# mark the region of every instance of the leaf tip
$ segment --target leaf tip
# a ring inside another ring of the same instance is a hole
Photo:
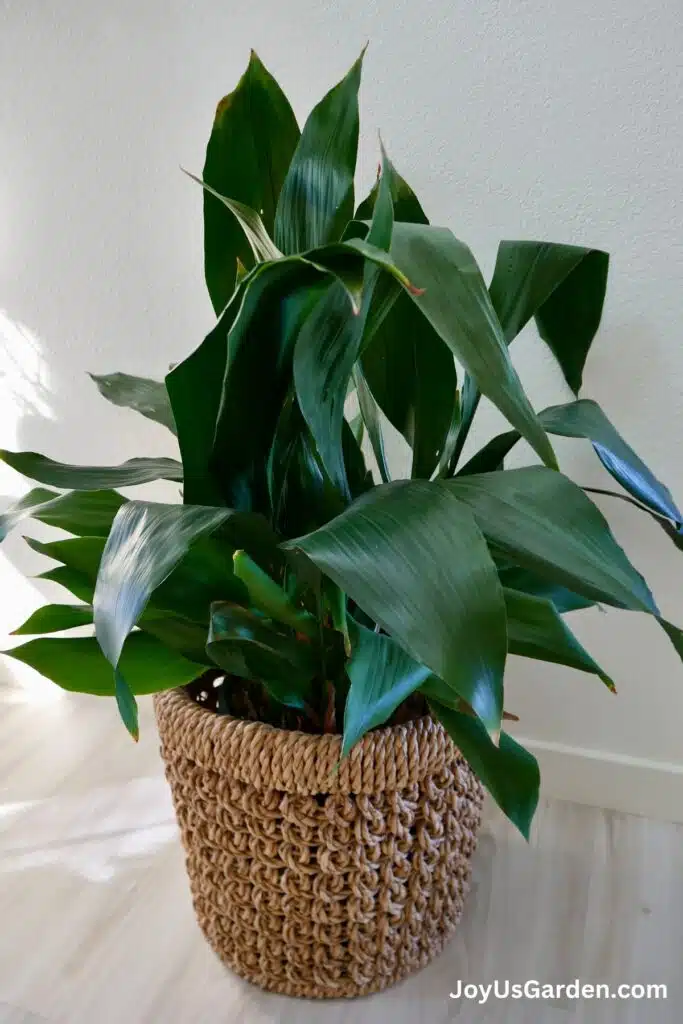
[[[414,285],[410,282],[407,282],[406,287],[410,294],[415,297],[420,297],[425,294],[426,290],[425,288],[420,288]]]

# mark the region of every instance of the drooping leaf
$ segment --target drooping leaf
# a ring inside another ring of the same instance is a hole
[[[115,692],[115,697],[120,716],[127,730],[136,743],[139,739],[139,715],[137,702],[131,689],[120,670],[116,668],[114,672]]]
[[[105,375],[97,375],[90,373],[89,375],[96,385],[100,393],[109,401],[115,405],[133,409],[147,418],[168,428],[175,435],[176,428],[168,394],[164,383],[150,379],[137,377],[122,373],[116,373]]]
[[[679,525],[683,522],[683,515],[678,508],[667,487],[659,481],[619,434],[596,402],[584,398],[574,402],[547,408],[540,415],[541,421],[549,432],[568,437],[589,438],[601,462],[612,476],[623,486],[626,491],[650,509],[672,520]]]
[[[203,173],[203,180],[219,193],[244,204],[260,213],[266,231],[272,236],[276,208],[280,190],[299,139],[299,132],[295,117],[283,92],[253,51],[248,66],[234,91],[219,102],[207,150]],[[225,205],[209,194],[204,194],[204,254],[206,282],[216,314],[223,311],[235,287],[237,261],[251,267],[249,248],[239,226]]]
[[[48,525],[55,526],[71,533],[99,536],[106,536],[116,513],[126,499],[112,490],[81,492],[77,491],[64,494],[46,489],[38,488],[32,490],[13,506],[0,516],[0,541],[4,538],[10,530],[27,518],[34,518]]]
[[[495,567],[481,535],[468,511],[440,484],[414,481],[379,486],[357,501],[341,515],[313,533],[287,543],[284,547],[301,551],[326,575],[332,579],[409,653],[443,679],[451,691],[465,698],[493,733],[499,728],[502,711],[502,684],[506,647],[504,602]]]
[[[95,633],[103,653],[116,671],[125,641],[141,615],[152,593],[182,559],[195,539],[216,529],[230,514],[229,510],[185,505],[166,505],[148,502],[129,502],[118,511],[101,557],[93,601]]]
[[[394,226],[391,254],[396,263],[417,288],[424,289],[422,294],[410,293],[416,305],[474,380],[479,388],[523,435],[546,464],[555,468],[556,462],[552,447],[528,400],[508,355],[506,342],[479,269],[469,249],[446,229],[427,226],[398,223]]]
[[[504,241],[500,243],[490,290],[491,298],[509,343],[531,318],[535,317],[541,336],[554,354],[570,387],[576,394],[581,387],[583,370],[587,354],[600,322],[606,289],[609,258],[607,253],[598,250],[543,242]]]
[[[206,651],[216,664],[230,673],[260,681],[275,700],[287,706],[303,709],[312,696],[311,681],[316,669],[315,651],[310,644],[296,639],[268,618],[246,608],[229,604],[214,604],[211,613],[211,625]]]
[[[679,657],[683,662],[683,630],[661,617],[659,617],[658,622],[666,634]]]
[[[415,660],[389,636],[371,631],[350,619],[351,655],[347,664],[347,673],[351,683],[345,706],[342,757],[346,755],[353,746],[368,731],[386,722],[398,705],[415,691],[431,673],[429,669]]]
[[[37,635],[54,633],[85,625],[91,625],[93,621],[92,607],[84,605],[48,604],[38,609],[20,626],[12,631],[12,635]]]
[[[359,127],[358,100],[362,60],[362,54],[343,80],[330,91],[311,112],[304,127],[279,196],[275,220],[274,235],[276,246],[287,254],[299,253],[340,238],[345,224],[352,218],[354,198],[353,181],[355,172]]]
[[[228,209],[240,226],[251,248],[254,261],[259,262],[278,259],[283,255],[274,244],[267,231],[259,213],[245,204],[222,194],[205,181],[188,171],[183,169],[186,174],[210,195],[220,202]]]
[[[107,696],[115,696],[114,673],[101,651],[95,637],[46,637],[29,641],[4,653],[30,666],[65,690]],[[196,678],[205,670],[205,666],[195,665],[169,649],[161,642],[143,632],[135,632],[130,637],[121,658],[120,669],[132,692],[139,695],[152,693],[184,685]]]
[[[115,467],[99,467],[63,464],[33,452],[12,452],[0,449],[0,459],[28,478],[50,486],[85,491],[131,486],[161,479],[181,482],[183,478],[182,465],[175,460],[167,458],[135,458]]]
[[[560,616],[551,600],[532,596],[515,590],[504,589],[507,615],[508,653],[563,665],[597,675],[611,691],[615,689],[612,681],[586,651]]]
[[[478,525],[491,544],[495,554],[586,597],[615,606],[657,613],[656,606],[643,578],[634,568],[614,538],[604,517],[578,486],[562,474],[539,467],[526,468],[460,477],[443,483],[459,500],[469,506]]]
[[[609,257],[602,251],[552,243],[505,241],[500,243],[490,291],[491,299],[508,344],[512,341],[530,319],[534,316],[540,334],[555,356],[569,385],[576,395],[580,389],[585,360],[600,322],[606,289]],[[454,462],[459,457],[479,402],[479,388],[469,375],[463,385],[463,416]]]
[[[501,733],[499,746],[495,746],[479,721],[471,716],[430,700],[430,707],[433,713],[437,717],[501,809],[527,840],[539,797],[540,773],[536,758],[506,733]]]

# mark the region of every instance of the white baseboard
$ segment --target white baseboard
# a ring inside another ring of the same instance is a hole
[[[638,758],[524,738],[515,736],[517,740],[537,757],[541,770],[541,795],[683,824],[683,765]]]

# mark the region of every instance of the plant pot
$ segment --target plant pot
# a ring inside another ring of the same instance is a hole
[[[163,755],[185,850],[195,912],[201,929],[212,948],[235,973],[267,990],[302,997],[351,997],[379,991],[426,965],[442,948],[458,923],[469,883],[470,864],[481,819],[482,787],[441,726],[429,717],[368,733],[339,766],[340,737],[279,730],[269,725],[220,716],[199,706],[181,690],[170,690],[154,697]]]

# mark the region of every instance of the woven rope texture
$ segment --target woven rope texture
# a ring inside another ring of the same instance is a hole
[[[379,991],[429,963],[452,933],[462,912],[481,815],[482,787],[441,726],[429,718],[369,733],[338,768],[340,737],[313,736],[219,716],[197,705],[178,689],[156,695],[155,706],[165,763],[186,855],[194,907],[201,929],[218,956],[239,975],[267,990],[303,997],[350,997]]]

